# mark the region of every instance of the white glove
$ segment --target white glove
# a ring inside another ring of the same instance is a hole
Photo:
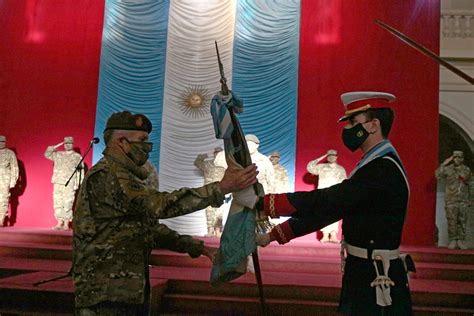
[[[258,246],[265,247],[270,244],[270,234],[268,233],[257,233],[256,236],[256,242]]]
[[[255,193],[253,186],[250,186],[240,191],[232,193],[233,197],[233,198],[238,204],[248,208],[253,209],[258,199],[257,195]]]
[[[247,258],[247,272],[255,273],[255,271],[252,257],[250,254]]]

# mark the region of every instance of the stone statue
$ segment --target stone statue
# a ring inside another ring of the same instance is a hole
[[[275,179],[274,169],[272,164],[269,158],[258,151],[259,146],[260,142],[257,136],[252,134],[245,135],[245,137],[251,158],[252,162],[256,164],[258,172],[257,179],[260,184],[262,184],[265,193],[269,193],[274,191],[273,186]]]
[[[290,192],[288,173],[286,169],[280,163],[280,153],[277,151],[273,151],[269,157],[270,160],[273,165],[274,171],[274,175],[275,181],[273,185],[273,192],[269,192],[277,194],[280,193],[285,193]]]
[[[15,186],[18,179],[19,174],[19,170],[17,161],[15,153],[11,150],[6,147],[6,137],[0,134],[0,227],[4,226],[5,220],[8,215],[8,207],[10,194],[10,190]]]
[[[471,174],[470,168],[463,164],[464,156],[463,151],[453,151],[453,155],[445,160],[435,172],[437,179],[445,179],[445,212],[448,225],[448,236],[449,240],[448,249],[468,249],[464,243],[466,232],[467,213],[470,205],[469,196],[469,181]]]
[[[200,154],[195,158],[194,164],[197,168],[203,172],[204,180],[204,184],[208,184],[213,182],[220,181],[223,177],[226,169],[226,165],[223,165],[222,161],[217,164],[218,156],[223,157],[225,164],[225,158],[223,150],[221,147],[214,148],[213,157],[211,158],[206,154]],[[208,236],[218,236],[222,233],[223,225],[223,207],[216,208],[209,205],[206,209],[206,216],[207,222]]]
[[[308,163],[307,167],[307,171],[312,174],[318,176],[318,189],[326,188],[339,183],[346,179],[347,175],[345,169],[341,165],[337,164],[337,150],[329,149],[326,154]],[[337,235],[339,228],[339,221],[322,228],[323,237],[320,242],[339,242]],[[328,163],[319,163],[327,158]]]
[[[53,197],[54,207],[54,214],[58,224],[52,228],[57,230],[62,229],[66,230],[69,229],[69,224],[72,220],[73,215],[72,212],[76,191],[79,187],[84,175],[84,166],[82,164],[66,186],[66,183],[74,172],[81,159],[81,155],[73,150],[74,138],[69,136],[64,138],[64,142],[48,147],[44,154],[46,158],[54,162],[53,176],[51,181],[54,185]],[[57,149],[64,144],[64,151],[58,151]]]

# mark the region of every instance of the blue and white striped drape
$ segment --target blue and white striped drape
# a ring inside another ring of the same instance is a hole
[[[154,0],[132,1],[107,0],[103,35],[95,134],[101,136],[107,118],[111,113],[124,110],[147,115],[155,126],[150,138],[155,144],[150,160],[158,167],[160,178],[160,190],[169,191],[182,187],[197,187],[203,184],[202,174],[192,165],[195,158],[199,153],[211,153],[213,148],[222,145],[222,141],[215,139],[209,108],[210,99],[220,88],[214,41],[218,41],[221,57],[230,87],[244,99],[244,113],[239,116],[245,132],[256,134],[261,140],[260,153],[269,154],[275,150],[281,151],[281,161],[289,171],[290,184],[293,188],[296,140],[296,127],[300,1],[254,0],[192,0],[160,1]],[[204,235],[207,230],[204,210],[186,216],[164,221],[171,228],[183,233],[194,235]],[[195,88],[208,96],[206,105],[196,116],[183,109],[183,95]],[[94,149],[94,163],[100,158],[104,143]]]
[[[127,110],[136,113],[143,113],[150,119],[153,125],[153,131],[150,136],[152,142],[159,143],[161,135],[162,112],[168,17],[169,1],[143,1],[135,3],[116,0],[106,0],[100,66],[98,94],[95,130],[94,135],[101,136],[107,119],[111,113]],[[94,163],[101,158],[105,144],[102,142],[94,147],[93,159]],[[160,155],[160,146],[155,146],[151,156],[152,162],[158,162]]]
[[[245,112],[239,116],[244,131],[258,136],[260,143],[259,151],[267,155],[274,151],[279,151],[281,155],[281,162],[289,171],[290,185],[293,189],[296,146],[297,100],[298,78],[300,9],[300,0],[281,1],[271,0],[243,0],[238,2],[234,45],[233,64],[233,88],[244,100]]]

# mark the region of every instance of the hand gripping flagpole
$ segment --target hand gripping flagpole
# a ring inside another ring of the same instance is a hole
[[[229,216],[224,230],[221,240],[220,248],[215,260],[211,277],[211,283],[216,284],[223,282],[229,281],[245,273],[246,269],[242,271],[242,264],[246,262],[247,256],[251,251],[259,293],[261,309],[263,315],[267,315],[265,300],[263,290],[262,278],[257,249],[255,241],[256,217],[257,211],[242,206],[240,210],[234,213],[242,215],[239,219],[243,222],[238,224],[242,227],[236,228],[230,226],[231,214]],[[244,168],[252,164],[251,158],[243,132],[235,112],[240,113],[243,111],[243,102],[239,97],[229,90],[220,58],[217,42],[215,42],[216,51],[221,79],[220,78],[221,88],[220,94],[215,96],[211,105],[211,112],[213,119],[216,137],[224,139],[224,144],[226,156],[231,156],[239,164]],[[226,258],[226,255],[234,249],[240,248],[238,241],[245,245],[244,248],[252,249],[245,254],[241,253],[235,258]],[[263,188],[258,182],[253,186],[256,196],[263,197],[264,193]],[[228,243],[227,251],[223,250],[223,243]],[[234,208],[231,205],[231,213]]]

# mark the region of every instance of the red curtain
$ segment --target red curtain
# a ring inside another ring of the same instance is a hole
[[[51,177],[53,168],[52,162],[46,159],[43,154],[47,146],[61,142],[64,136],[73,136],[77,147],[84,153],[93,135],[94,128],[103,17],[104,13],[104,1],[93,0],[69,1],[44,0],[0,1],[0,15],[2,23],[2,45],[0,45],[0,88],[2,99],[0,111],[0,134],[7,135],[7,147],[14,149],[20,163],[22,179],[17,187],[12,191],[11,204],[15,226],[49,227],[55,223],[53,214]],[[90,167],[91,161],[90,155],[85,161]]]
[[[302,0],[301,17],[297,149],[296,176],[296,190],[306,190],[314,188],[306,172],[306,164],[331,148],[339,150],[339,162],[349,173],[360,158],[360,152],[352,153],[343,146],[341,139],[341,124],[336,122],[343,112],[340,94],[351,91],[386,91],[396,95],[398,100],[394,104],[396,118],[392,130],[391,139],[404,162],[411,186],[411,195],[403,239],[404,244],[434,245],[436,187],[434,172],[437,166],[438,138],[438,108],[439,68],[437,64],[397,39],[374,23],[374,19],[379,19],[394,27],[435,52],[439,52],[439,32],[440,10],[438,1],[422,0],[392,1],[382,0],[346,1]]]
[[[323,154],[331,147],[340,151],[339,161],[349,172],[360,157],[344,148],[340,139],[341,126],[336,122],[342,113],[342,106],[339,97],[342,92],[361,90],[377,90],[390,92],[399,97],[395,105],[396,117],[391,138],[405,163],[411,185],[410,204],[404,236],[404,243],[430,245],[434,242],[435,184],[433,173],[437,166],[438,126],[438,65],[394,37],[376,25],[372,20],[380,19],[398,29],[435,52],[439,51],[439,2],[427,0],[352,0],[302,0],[301,25],[296,181],[296,189],[305,190],[313,188],[306,174],[306,163]],[[52,163],[43,156],[46,146],[61,142],[64,136],[75,136],[77,146],[83,154],[93,136],[104,9],[104,1],[90,0],[74,1],[36,0],[0,1],[0,14],[4,35],[0,51],[0,91],[2,96],[0,133],[7,136],[7,146],[15,150],[22,168],[23,182],[12,192],[13,218],[17,226],[47,227],[54,224],[52,201]],[[90,167],[90,155],[86,160]]]

